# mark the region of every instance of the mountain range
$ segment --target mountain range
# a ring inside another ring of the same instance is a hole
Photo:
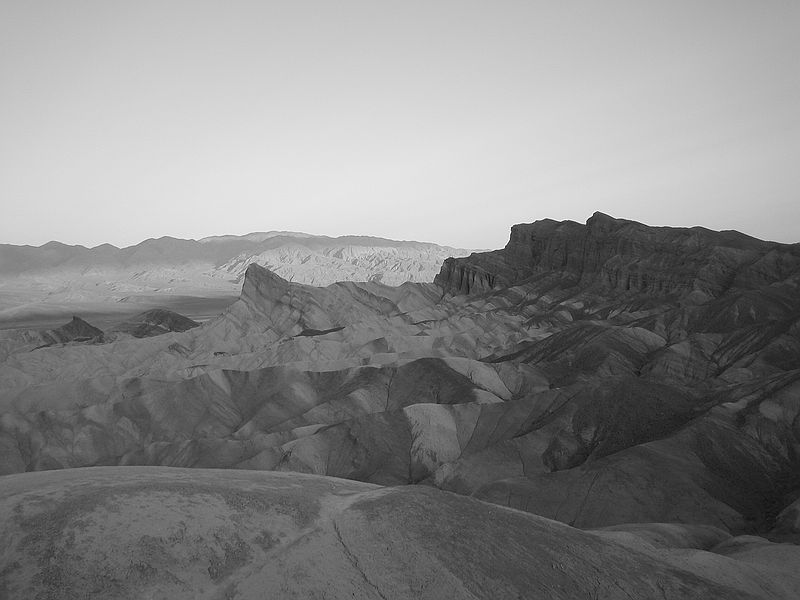
[[[596,212],[585,224],[544,220],[514,226],[505,249],[443,259],[433,282],[338,281],[322,287],[293,282],[253,260],[244,265],[239,298],[216,317],[196,326],[167,311],[144,314],[123,326],[103,330],[78,319],[54,330],[8,330],[0,336],[0,457],[5,553],[0,558],[0,592],[66,590],[75,597],[150,593],[258,597],[259,590],[306,597],[440,598],[529,597],[796,598],[800,591],[800,322],[800,245],[761,241],[737,232],[649,226]],[[117,530],[124,557],[116,558],[96,532]],[[193,244],[241,243],[223,238]],[[91,573],[114,573],[111,583]]]
[[[105,323],[152,308],[168,304],[192,317],[204,319],[232,302],[238,294],[247,267],[253,262],[265,267],[290,281],[323,287],[338,281],[377,281],[396,286],[406,281],[431,282],[445,258],[468,255],[471,251],[420,242],[391,240],[365,236],[343,236],[334,238],[295,232],[271,231],[238,236],[228,235],[189,240],[167,237],[147,240],[134,246],[121,248],[106,244],[91,248],[51,242],[39,247],[0,244],[0,327],[53,323],[76,312],[103,316]],[[111,319],[105,319],[105,313],[111,313]]]

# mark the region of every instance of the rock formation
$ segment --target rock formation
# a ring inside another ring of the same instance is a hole
[[[266,267],[279,276],[293,282],[324,287],[338,281],[373,281],[395,286],[407,282],[431,282],[446,257],[467,255],[470,251],[427,243],[358,236],[329,237],[287,232],[268,232],[237,236],[220,236],[195,241],[167,237],[147,240],[135,246],[120,249],[107,244],[91,249],[52,242],[40,247],[0,245],[0,327],[41,326],[52,319],[58,322],[67,314],[124,313],[111,321],[118,321],[150,308],[169,306],[182,313],[197,305],[196,298],[228,299],[229,304],[238,295],[248,266],[254,264]],[[193,317],[207,316],[199,306]],[[182,295],[185,301],[173,305]]]
[[[98,341],[102,340],[103,332],[75,315],[70,322],[58,328],[42,332],[41,337],[45,345],[61,344],[71,342],[79,342]]]
[[[743,597],[786,594],[796,588],[751,588],[742,577],[723,581],[717,574],[738,572],[729,560],[797,557],[789,543],[800,541],[796,517],[800,478],[800,246],[762,242],[735,232],[650,227],[596,213],[585,225],[547,221],[515,226],[506,249],[445,261],[435,284],[405,283],[394,288],[378,282],[339,282],[321,288],[292,282],[256,264],[247,265],[239,299],[216,318],[182,332],[180,326],[152,337],[106,336],[101,343],[62,343],[37,348],[6,343],[0,370],[0,465],[3,473],[104,465],[137,465],[298,472],[389,486],[419,484],[392,497],[453,498],[428,489],[433,487],[557,520],[653,557],[676,547],[715,552],[697,559],[712,567],[714,584],[733,585]]]
[[[0,491],[0,535],[5,542],[0,559],[0,593],[5,597],[113,598],[169,597],[304,598],[462,599],[479,598],[662,598],[791,599],[800,594],[800,580],[796,571],[799,550],[748,536],[734,538],[718,529],[659,524],[585,532],[546,519],[421,486],[386,488],[333,478],[293,474],[148,468],[98,468],[7,476]]]
[[[125,333],[137,338],[150,337],[169,332],[183,332],[198,326],[198,323],[182,315],[166,309],[153,309],[139,314],[124,322],[113,327],[110,331]]]
[[[692,228],[649,227],[636,222],[613,218],[597,212],[583,225],[571,221],[559,222],[548,220],[513,226],[508,244],[502,250],[446,260],[435,282],[452,293],[478,293],[511,286],[534,276],[558,276],[561,286],[576,285],[615,294],[637,292],[660,297],[693,295],[693,299],[698,300],[719,295],[730,288],[755,289],[786,279],[800,270],[800,246],[765,242],[733,231],[715,232],[698,227]]]

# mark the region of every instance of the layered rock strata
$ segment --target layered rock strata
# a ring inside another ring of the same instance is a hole
[[[616,294],[634,292],[660,296],[685,296],[697,291],[699,299],[716,296],[731,288],[756,289],[787,278],[800,269],[800,246],[766,242],[732,231],[717,232],[698,227],[693,228],[649,227],[637,222],[613,218],[598,211],[583,225],[570,221],[560,222],[546,220],[512,226],[509,244],[502,250],[446,260],[435,282],[452,293],[480,293],[510,286],[537,275],[559,275],[563,285],[581,285]]]
[[[734,232],[650,227],[597,214],[584,225],[546,221],[514,227],[507,249],[446,262],[436,284],[338,283],[322,288],[296,284],[256,265],[248,266],[240,299],[217,318],[191,330],[90,345],[69,344],[10,353],[0,365],[0,463],[6,472],[112,464],[239,468],[333,475],[382,485],[425,484],[517,508],[585,528],[668,521],[791,540],[800,469],[800,308],[798,247],[759,241]]]

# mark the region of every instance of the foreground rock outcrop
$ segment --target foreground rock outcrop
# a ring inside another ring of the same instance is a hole
[[[720,530],[656,524],[587,533],[547,519],[420,486],[385,488],[345,480],[304,475],[232,471],[105,467],[5,476],[0,493],[0,594],[4,597],[113,598],[277,597],[394,599],[545,598],[663,598],[790,599],[800,594],[800,579],[796,573],[797,548],[746,538],[733,538]]]

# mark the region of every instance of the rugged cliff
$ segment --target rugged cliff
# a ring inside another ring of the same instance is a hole
[[[797,277],[800,272],[800,244],[789,245],[759,240],[734,231],[715,232],[699,227],[688,228],[652,227],[636,222],[616,218],[597,212],[583,225],[571,221],[557,222],[549,219],[513,226],[508,244],[501,250],[446,260],[435,282],[451,294],[475,294],[510,286],[537,275],[558,275],[562,286],[580,285],[609,293],[634,292],[657,296],[686,296],[696,291],[693,298],[700,301],[717,296],[730,288],[753,289]]]

